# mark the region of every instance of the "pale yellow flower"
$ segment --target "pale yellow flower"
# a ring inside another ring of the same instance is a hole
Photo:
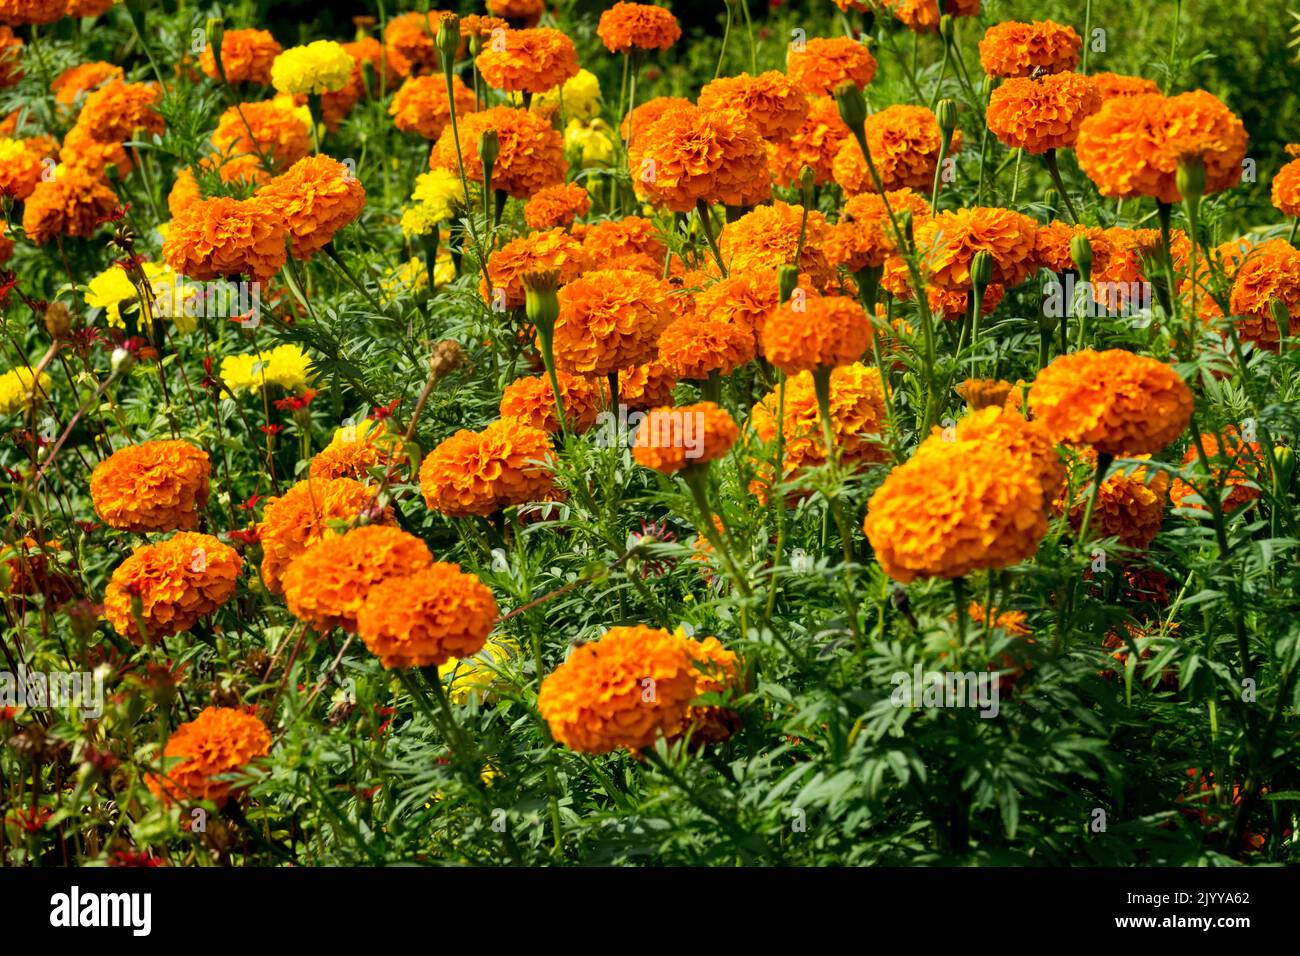
[[[563,113],[566,118],[587,120],[597,117],[600,112],[601,91],[598,78],[588,70],[582,68],[577,74],[566,81],[563,86],[552,89],[534,98],[533,103],[534,110],[550,106],[560,107],[562,98]]]
[[[341,45],[334,41],[318,40],[304,46],[293,47],[282,52],[273,62],[271,72],[272,84],[277,91],[290,94],[335,92],[341,90],[349,83],[354,65],[353,59]]]
[[[48,395],[53,384],[49,375],[43,372],[39,376],[38,388],[34,388],[34,377],[33,370],[25,366],[20,366],[0,375],[0,414],[11,414],[21,410],[31,403],[38,390],[42,394]]]

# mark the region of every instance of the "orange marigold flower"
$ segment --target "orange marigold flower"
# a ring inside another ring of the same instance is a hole
[[[560,287],[574,280],[589,268],[590,262],[583,245],[563,230],[557,228],[524,236],[509,242],[489,255],[487,269],[488,277],[480,281],[480,293],[493,308],[517,309],[524,306],[526,297],[522,277],[531,272],[554,271],[559,273],[558,280]],[[491,289],[486,285],[491,280]]]
[[[257,191],[256,198],[271,208],[283,221],[290,235],[292,256],[297,259],[308,259],[331,241],[335,233],[359,217],[365,204],[365,191],[360,181],[344,164],[326,155],[315,155],[299,160],[283,175],[275,177]]]
[[[245,276],[264,281],[279,271],[286,261],[285,224],[280,213],[257,196],[247,200],[218,197],[194,203],[173,222],[163,246],[163,254],[169,266],[179,274],[199,280]]]
[[[1076,235],[1087,237],[1092,250],[1092,272],[1095,276],[1104,271],[1111,244],[1107,231],[1101,228],[1067,223],[1060,220],[1053,220],[1047,224],[1038,227],[1035,234],[1035,254],[1039,265],[1056,273],[1079,272],[1072,256],[1071,243]]]
[[[738,111],[757,129],[762,137],[771,142],[781,142],[789,139],[799,130],[808,114],[809,104],[806,96],[792,84],[786,74],[773,70],[754,76],[744,72],[735,77],[718,78],[704,85],[699,94],[698,105],[703,109],[730,109]]]
[[[1174,480],[1170,495],[1174,507],[1193,508],[1205,511],[1204,497],[1209,494],[1222,494],[1222,504],[1225,511],[1231,512],[1260,496],[1259,482],[1266,473],[1260,445],[1256,442],[1245,442],[1234,425],[1223,429],[1222,443],[1214,433],[1206,432],[1201,435],[1199,445],[1204,452],[1208,473],[1201,465],[1201,458],[1195,440],[1182,457],[1183,471],[1187,478],[1179,477]],[[1222,486],[1222,492],[1213,490]]]
[[[153,643],[190,629],[200,619],[220,608],[233,596],[242,562],[235,550],[210,535],[182,530],[162,543],[137,546],[130,556],[115,569],[105,590],[104,615],[119,635],[139,644],[144,638]],[[137,598],[140,602],[138,622],[133,605]]]
[[[1238,333],[1264,347],[1275,351],[1279,348],[1280,334],[1290,335],[1300,315],[1300,252],[1287,241],[1279,238],[1258,243],[1246,253],[1232,279],[1230,306]],[[1288,329],[1281,330],[1271,308],[1274,302],[1280,303],[1288,315]]]
[[[1089,533],[1092,538],[1114,537],[1127,548],[1146,550],[1162,526],[1165,506],[1169,498],[1170,480],[1167,471],[1126,464],[1115,469],[1104,479],[1090,520]],[[1078,532],[1092,494],[1092,481],[1096,468],[1096,453],[1090,448],[1080,449],[1073,462],[1075,495],[1068,508],[1070,523]],[[1066,502],[1062,493],[1053,504],[1058,513],[1066,510]],[[1141,460],[1149,460],[1149,455],[1134,456]]]
[[[353,66],[348,82],[342,89],[333,91],[327,90],[321,96],[321,117],[329,131],[336,130],[342,121],[357,103],[369,93],[364,68],[368,64],[374,77],[378,78],[374,82],[381,83],[385,89],[392,89],[396,85],[396,71],[386,71],[384,47],[373,37],[363,37],[358,40],[340,44],[353,60]]]
[[[536,24],[540,19],[544,9],[544,0],[488,0],[487,5],[488,10],[496,17],[503,18],[523,27],[530,27]]]
[[[1272,205],[1287,216],[1294,217],[1300,216],[1300,160],[1295,160],[1283,166],[1273,178],[1271,194]]]
[[[388,110],[389,115],[394,117],[394,125],[399,131],[416,133],[427,140],[437,140],[452,118],[445,79],[440,74],[408,78],[394,96]],[[455,109],[458,119],[474,111],[476,107],[474,94],[456,75],[452,80],[455,101]]]
[[[756,340],[752,331],[745,326],[718,321],[715,316],[697,312],[688,314],[676,319],[665,328],[658,341],[659,356],[662,363],[675,368],[683,379],[704,380],[715,374],[725,376],[753,359],[757,352]]]
[[[574,647],[567,660],[544,678],[538,699],[538,708],[556,740],[573,751],[596,754],[623,749],[634,751],[652,745],[659,736],[671,739],[685,734],[702,715],[690,705],[700,694],[722,690],[735,679],[735,657],[711,638],[701,643],[678,633],[640,626],[610,628],[598,641]]]
[[[525,223],[533,230],[543,230],[555,227],[567,227],[589,211],[591,203],[589,192],[582,185],[574,183],[551,186],[540,190],[527,201],[524,210]]]
[[[27,200],[42,181],[46,165],[40,151],[34,148],[30,141],[2,138],[0,142],[0,193],[19,201]]]
[[[67,0],[67,17],[90,17],[102,15],[112,9],[117,0]]]
[[[506,507],[545,499],[554,487],[550,460],[552,456],[551,444],[545,431],[510,419],[499,419],[480,432],[461,430],[442,442],[423,460],[419,477],[424,498],[430,508],[452,517],[475,515],[488,516]]]
[[[212,142],[219,155],[213,159],[218,163],[234,159],[249,158],[252,166],[258,169],[257,179],[298,162],[311,152],[310,129],[291,104],[281,99],[242,104],[225,110],[219,118]],[[275,166],[266,170],[260,169],[263,155]]]
[[[845,144],[855,141],[849,128],[840,117],[835,101],[829,97],[814,97],[803,121],[790,136],[769,146],[769,165],[778,184],[788,186],[797,184],[803,167],[808,166],[814,170],[817,184],[832,180],[835,159]]]
[[[483,648],[497,616],[497,606],[491,591],[475,576],[464,572],[454,563],[436,562],[409,575],[388,577],[375,585],[366,596],[357,616],[357,631],[369,650],[378,656],[386,669],[439,666],[450,660],[470,657]]]
[[[560,431],[553,391],[548,374],[519,378],[505,388],[499,406],[500,416],[554,434]],[[558,370],[557,375],[567,426],[576,433],[586,432],[595,424],[600,410],[600,395],[596,385],[589,379]]]
[[[329,444],[312,458],[308,473],[312,479],[329,479],[343,477],[365,482],[371,478],[372,469],[402,464],[406,461],[400,436],[389,432],[387,425],[382,421],[364,419],[359,423],[346,425],[336,430]]]
[[[1015,78],[1029,77],[1033,74],[1056,74],[1072,71],[1078,63],[1082,46],[1082,39],[1072,27],[1047,20],[1029,23],[1008,21],[991,26],[985,33],[979,44],[981,66],[989,76]]]
[[[276,57],[283,51],[281,46],[268,31],[256,29],[238,29],[224,31],[221,46],[221,61],[226,80],[233,84],[246,83],[269,86],[271,82],[271,66]],[[220,79],[213,50],[210,45],[206,45],[199,57],[200,70],[213,79]]]
[[[824,244],[828,259],[832,265],[845,267],[851,272],[857,272],[864,268],[882,266],[886,258],[898,252],[894,231],[884,199],[877,193],[864,193],[850,198],[843,206],[841,223],[831,229]],[[929,201],[909,188],[888,192],[886,197],[895,219],[906,211],[912,212],[914,225],[928,219],[930,210]]]
[[[942,211],[916,228],[917,249],[922,250],[923,265],[931,282],[938,287],[955,291],[967,290],[971,287],[970,266],[976,252],[987,251],[993,259],[993,282],[1009,287],[1021,284],[1037,267],[1035,252],[1037,224],[1025,215],[1001,208],[974,207]]]
[[[1076,73],[1067,72],[1032,78],[1012,78],[993,90],[986,115],[989,128],[1004,145],[1034,154],[1072,146],[1077,138],[1081,121],[1100,108],[1101,101],[1089,77]]]
[[[339,626],[349,632],[357,631],[357,615],[371,590],[387,578],[412,574],[432,564],[432,553],[421,539],[394,527],[382,525],[366,525],[317,541],[291,562],[281,579],[287,607],[294,616],[325,632]]]
[[[808,94],[830,96],[842,83],[851,82],[860,90],[870,84],[876,72],[877,61],[864,44],[847,37],[807,39],[802,50],[791,50],[788,55],[787,72],[794,85]]]
[[[695,310],[699,315],[707,316],[715,323],[727,323],[746,330],[757,345],[760,341],[761,330],[768,317],[779,306],[779,291],[775,269],[756,268],[744,271],[732,271],[729,276],[716,282],[702,290],[695,298]]]
[[[119,79],[113,79],[94,90],[87,97],[78,118],[78,124],[84,124],[93,138],[106,142],[112,141],[121,142],[132,138],[136,131],[142,129],[149,133],[161,134],[164,129],[163,117],[155,108],[162,95],[159,86],[151,83],[127,83]]]
[[[124,79],[124,73],[121,67],[104,61],[95,61],[77,65],[65,70],[51,83],[50,87],[60,105],[73,106],[78,98],[109,79]]]
[[[257,528],[263,549],[262,578],[271,594],[281,594],[281,578],[290,564],[312,544],[336,533],[332,525],[351,522],[363,515],[386,524],[392,523],[391,509],[376,514],[373,490],[361,483],[348,478],[306,479],[294,485],[282,496],[271,499]]]
[[[18,83],[24,75],[21,64],[24,44],[21,37],[17,36],[9,26],[0,26],[0,88],[12,86]]]
[[[759,206],[725,226],[719,239],[720,252],[729,272],[737,273],[776,268],[783,264],[794,262],[804,221],[804,208],[799,205],[792,205],[778,200],[769,205]],[[803,249],[796,264],[801,274],[806,274],[815,288],[823,289],[833,279],[833,270],[822,248],[829,231],[826,221],[820,212],[811,209],[807,216]]]
[[[943,320],[952,321],[964,319],[968,309],[970,290],[948,290],[929,286],[926,291],[931,312]],[[981,301],[981,315],[988,315],[995,311],[1005,295],[1005,287],[996,283],[992,283],[983,290]],[[907,294],[899,298],[911,299],[911,290],[909,285],[906,289]]]
[[[1089,75],[1103,103],[1111,99],[1160,92],[1159,86],[1155,81],[1140,77],[1108,72],[1102,72]]]
[[[199,520],[198,509],[206,504],[211,466],[207,453],[187,442],[176,440],[146,442],[122,448],[97,465],[90,477],[90,494],[97,515],[110,527],[136,533],[196,529]]]
[[[549,28],[505,30],[479,53],[475,63],[488,86],[508,92],[544,93],[560,85],[578,73],[579,68],[576,51],[572,40],[561,31]]]
[[[941,12],[955,17],[962,16],[977,16],[980,10],[980,0],[942,0],[942,12],[940,0],[881,0],[884,7],[898,20],[915,33],[937,32],[939,27]]]
[[[458,120],[458,124],[466,175],[470,181],[483,181],[483,167],[477,144],[487,129],[495,129],[499,140],[499,154],[493,169],[493,188],[501,190],[516,198],[526,199],[545,187],[564,183],[567,168],[562,135],[543,119],[527,111],[502,106],[468,114]],[[430,159],[431,168],[458,169],[453,130],[448,126],[434,145]]]
[[[168,738],[163,751],[164,769],[161,775],[148,775],[146,780],[151,792],[166,803],[178,802],[211,801],[221,807],[237,789],[237,783],[226,778],[245,768],[256,759],[269,754],[272,742],[271,736],[261,719],[233,708],[205,707],[195,720],[184,723]]]
[[[105,142],[96,140],[82,124],[77,123],[67,134],[59,151],[59,160],[64,166],[80,170],[97,179],[103,179],[108,165],[115,165],[119,177],[127,175],[134,165],[122,144],[116,141]]]
[[[835,368],[830,377],[830,408],[833,438],[842,465],[886,461],[889,452],[875,437],[885,434],[887,418],[879,370],[855,362]],[[787,379],[782,430],[784,437],[784,464],[787,479],[806,469],[824,464],[826,460],[824,432],[811,373],[802,372]],[[774,389],[752,408],[750,423],[761,442],[771,445],[775,442],[778,417],[781,407],[779,390]]]
[[[637,193],[675,212],[692,212],[699,202],[744,206],[753,205],[771,196],[771,183],[767,171],[766,145],[756,128],[735,112],[723,110],[705,110],[694,107],[681,107],[669,110],[647,128],[639,128],[628,155]]]
[[[1113,456],[1156,453],[1180,436],[1191,418],[1193,403],[1190,389],[1173,368],[1157,360],[1116,348],[1100,352],[1088,349],[1058,357],[1038,374],[1029,392],[1029,404],[1035,419],[1042,421],[1057,441],[1091,446],[1099,453]]]
[[[1064,485],[1066,473],[1052,435],[1041,422],[1027,420],[1017,412],[1004,410],[1002,406],[990,406],[969,413],[949,428],[935,427],[930,435],[917,447],[914,458],[929,456],[942,457],[952,453],[958,445],[966,443],[982,443],[994,447],[1037,479],[1044,493],[1043,508],[1047,508],[1056,492]]]
[[[49,24],[61,19],[67,12],[68,0],[0,0],[0,22],[16,25]]]
[[[953,390],[966,401],[968,410],[972,412],[989,407],[1003,407],[1011,396],[1014,386],[1005,380],[985,379],[966,379]]]
[[[788,375],[852,364],[861,358],[871,344],[872,326],[861,305],[854,299],[844,296],[822,296],[813,294],[794,298],[778,307],[766,321],[762,337],[765,357],[773,365]]]
[[[864,127],[868,148],[886,191],[909,188],[930,192],[942,144],[942,132],[933,111],[921,106],[896,104],[868,116]],[[833,178],[850,194],[877,191],[856,138],[849,138],[842,143],[833,160]],[[954,154],[959,150],[958,138],[955,134],[951,150]]]
[[[90,172],[73,167],[66,167],[59,171],[54,179],[40,181],[25,202],[22,219],[24,232],[29,240],[42,246],[61,235],[87,239],[119,209],[118,197],[109,186]]]
[[[655,408],[648,411],[638,427],[632,443],[632,457],[644,467],[672,475],[688,467],[700,466],[726,455],[739,437],[739,429],[731,415],[715,403],[706,401],[684,406]]]
[[[649,361],[655,357],[659,336],[672,320],[668,299],[668,286],[659,278],[632,271],[598,270],[586,274],[562,287],[559,292],[560,313],[554,328],[554,352],[556,364],[570,371],[584,374],[601,375]]]
[[[606,220],[590,225],[582,237],[583,248],[590,259],[594,268],[610,268],[612,260],[631,255],[640,254],[648,257],[661,269],[667,249],[654,223],[642,217],[630,216],[617,220]]]
[[[672,403],[673,392],[678,382],[678,376],[675,369],[656,360],[618,371],[619,403],[627,405],[629,409],[640,410]]]
[[[666,113],[680,107],[690,107],[694,105],[690,100],[682,97],[655,97],[635,107],[624,118],[620,127],[620,134],[625,140],[633,138],[630,134],[643,132]]]
[[[649,4],[618,2],[601,13],[597,28],[597,34],[610,52],[627,54],[634,50],[667,50],[681,37],[681,30],[677,20],[670,11],[665,8]]]
[[[1149,196],[1168,203],[1182,201],[1175,182],[1179,161],[1195,158],[1205,163],[1205,194],[1229,188],[1240,180],[1248,137],[1240,120],[1217,99],[1203,90],[1168,98],[1155,94],[1143,94],[1106,100],[1099,111],[1083,121],[1075,148],[1080,167],[1104,195],[1118,197]]]
[[[893,469],[869,501],[863,529],[885,573],[906,585],[917,577],[955,578],[980,569],[1000,569],[1032,557],[1047,528],[1042,485],[1032,471],[1009,462],[1007,453],[992,442],[973,441],[956,444],[949,454],[918,456]]]
[[[427,14],[416,12],[403,13],[388,20],[384,32],[384,44],[389,66],[400,76],[418,75],[440,71],[440,59],[435,40],[445,11],[430,10]]]

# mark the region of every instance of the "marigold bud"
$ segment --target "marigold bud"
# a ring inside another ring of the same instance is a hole
[[[437,43],[444,66],[449,66],[454,63],[459,48],[461,36],[459,25],[459,18],[456,14],[447,13],[442,15],[436,38]]]
[[[1081,233],[1073,236],[1070,243],[1070,254],[1079,271],[1080,276],[1086,281],[1090,280],[1092,272],[1093,260],[1092,244],[1087,236]]]
[[[935,110],[935,115],[944,137],[945,144],[949,143],[957,125],[957,106],[951,99],[945,98],[938,101]]]
[[[835,88],[834,95],[839,113],[842,119],[851,130],[862,130],[867,114],[867,105],[862,91],[851,81],[845,81]]]
[[[1276,445],[1273,450],[1276,463],[1277,473],[1276,477],[1279,488],[1285,490],[1290,487],[1295,471],[1295,459],[1294,450],[1288,445]]]
[[[796,266],[789,264],[779,266],[778,276],[779,302],[788,302],[798,284],[798,271]]]
[[[1204,159],[1200,156],[1190,156],[1179,159],[1175,180],[1177,189],[1186,201],[1195,203],[1204,195],[1206,187],[1206,172]]]
[[[520,278],[525,290],[525,308],[527,319],[543,334],[549,334],[558,318],[560,310],[557,293],[560,276],[559,270],[538,270],[522,274]]]
[[[987,250],[980,250],[974,254],[971,261],[970,272],[972,283],[982,289],[986,287],[991,282],[993,274],[993,258]]]

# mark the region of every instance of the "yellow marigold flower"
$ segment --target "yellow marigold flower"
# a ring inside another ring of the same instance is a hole
[[[269,754],[272,742],[269,731],[256,716],[232,708],[206,707],[194,721],[182,724],[168,739],[163,751],[164,769],[161,775],[148,774],[146,781],[151,792],[165,803],[180,802],[211,801],[221,807],[240,787],[229,778],[257,759]]]
[[[1100,108],[1101,100],[1089,78],[1080,74],[1067,72],[1032,78],[1015,78],[1007,80],[992,92],[986,116],[989,128],[1004,145],[1038,155],[1050,150],[1071,147],[1077,139],[1081,122]]]
[[[556,363],[567,370],[583,374],[602,375],[654,359],[659,336],[672,320],[667,285],[656,277],[628,270],[595,270],[573,280],[559,290],[560,313],[554,327],[554,355]]]
[[[745,73],[732,77],[717,78],[705,84],[699,94],[699,106],[704,109],[731,109],[740,112],[759,132],[762,137],[771,142],[781,142],[789,139],[801,128],[809,111],[808,98],[780,71],[771,70],[755,76]]]
[[[554,487],[550,461],[553,452],[545,431],[508,419],[499,419],[481,432],[461,430],[437,446],[423,461],[419,476],[422,493],[429,507],[449,516],[490,515],[506,507],[544,499]]]
[[[1300,216],[1300,160],[1295,160],[1283,166],[1273,178],[1271,196],[1272,204],[1286,216],[1295,217]]]
[[[118,634],[139,644],[145,638],[153,642],[191,629],[199,619],[217,610],[233,596],[242,562],[235,550],[208,534],[182,531],[161,543],[139,546],[113,573],[105,591],[104,614]],[[139,622],[132,606],[137,598],[140,603]]]
[[[366,418],[355,424],[347,424],[336,430],[329,444],[312,458],[308,474],[314,479],[326,479],[344,477],[367,483],[371,477],[371,469],[386,467],[391,462],[400,464],[406,461],[400,436],[389,433],[386,423]]]
[[[524,210],[525,223],[533,230],[542,230],[558,227],[567,227],[590,210],[591,198],[584,186],[575,183],[549,187],[540,190],[526,202]]]
[[[705,110],[691,106],[671,109],[646,128],[637,130],[629,151],[629,165],[638,194],[675,212],[692,212],[699,201],[749,207],[769,198],[772,189],[767,170],[766,146],[757,129],[733,111]]]
[[[275,57],[271,67],[271,83],[278,92],[295,94],[335,92],[347,86],[352,75],[354,61],[341,44],[328,40],[318,40],[309,44],[290,48]]]
[[[693,380],[704,380],[713,375],[725,376],[754,359],[757,353],[756,339],[751,329],[741,325],[717,321],[717,317],[707,313],[693,312],[676,319],[665,328],[658,341],[659,358],[661,362],[676,369],[680,377]]]
[[[673,474],[686,468],[703,465],[725,455],[735,443],[739,434],[738,427],[729,413],[714,403],[706,401],[684,406],[655,408],[648,411],[636,431],[632,445],[632,456],[642,466],[667,474]]]
[[[989,76],[1015,78],[1028,77],[1036,71],[1041,74],[1057,74],[1075,70],[1082,47],[1082,39],[1072,27],[1047,20],[1029,23],[1006,21],[988,28],[979,44],[980,62]]]
[[[512,641],[502,638],[487,641],[478,653],[455,660],[450,660],[438,667],[439,677],[447,681],[447,695],[454,704],[464,705],[474,698],[486,700],[490,698],[492,686],[497,683],[500,669],[513,658],[518,657],[520,653],[519,647]]]
[[[1029,404],[1035,419],[1042,421],[1057,441],[1092,446],[1098,453],[1112,455],[1155,454],[1180,436],[1190,420],[1194,402],[1189,388],[1173,368],[1157,360],[1118,349],[1099,352],[1088,349],[1058,357],[1038,374],[1029,392]]]
[[[395,126],[399,131],[416,133],[427,140],[436,140],[451,120],[451,111],[445,79],[441,74],[408,78],[394,96],[388,110],[389,115],[393,117]],[[476,107],[474,94],[459,77],[452,75],[455,111],[458,119],[474,111]]]
[[[955,210],[944,210],[920,225],[915,231],[916,243],[922,254],[924,268],[931,282],[938,287],[955,291],[967,290],[971,287],[970,266],[976,252],[987,251],[993,259],[993,282],[1009,287],[1021,284],[1037,267],[1035,251],[1037,223],[1025,215],[1001,208],[974,207]]]
[[[605,121],[599,118],[584,119],[570,119],[564,130],[564,149],[566,156],[572,157],[574,162],[583,168],[601,167],[608,166],[613,158],[615,149],[612,129]]]
[[[186,313],[186,301],[199,293],[194,287],[185,285],[183,279],[164,263],[144,262],[141,267],[152,291],[152,310],[155,317],[172,318],[180,332],[192,331],[196,326],[195,315]],[[103,309],[108,326],[120,327],[124,325],[121,312],[124,304],[129,311],[138,311],[139,303],[138,291],[123,268],[117,264],[89,280],[84,290],[85,305],[93,309]]]
[[[227,388],[234,392],[245,391],[256,392],[268,385],[278,386],[288,391],[300,393],[310,386],[312,375],[310,368],[312,361],[309,355],[295,344],[288,343],[278,346],[266,353],[259,352],[223,357],[220,368],[220,374]]]
[[[626,54],[634,50],[667,50],[681,37],[681,30],[677,20],[668,9],[650,4],[630,3],[620,1],[601,13],[596,32],[609,52]]]
[[[344,164],[323,154],[302,158],[283,175],[275,177],[257,191],[254,198],[268,205],[283,221],[290,235],[292,256],[297,259],[308,259],[331,241],[336,232],[359,217],[365,204],[365,191],[360,181]]]
[[[577,56],[573,41],[561,31],[549,28],[506,30],[481,50],[476,61],[480,73],[488,86],[508,92],[542,93],[560,86],[579,71]]]
[[[865,88],[873,79],[877,66],[875,58],[863,43],[847,37],[815,38],[807,40],[802,50],[791,50],[788,55],[787,72],[794,85],[808,94],[831,96],[837,87],[846,82],[851,82],[859,89]]]
[[[1173,482],[1170,496],[1174,507],[1194,508],[1205,512],[1204,494],[1212,493],[1207,490],[1223,485],[1223,508],[1230,512],[1261,496],[1259,484],[1267,474],[1260,444],[1244,441],[1235,426],[1228,426],[1222,433],[1222,443],[1214,433],[1204,432],[1199,443],[1209,467],[1209,475],[1201,466],[1201,457],[1195,442],[1187,449],[1182,458],[1183,472],[1188,478],[1178,477]]]
[[[492,129],[498,133],[499,152],[493,171],[493,188],[501,190],[516,198],[525,199],[544,187],[563,183],[566,171],[562,136],[543,119],[529,112],[502,106],[469,114],[457,121],[466,176],[471,181],[481,182],[484,174],[482,161],[478,151],[480,139],[486,130]],[[453,129],[447,127],[431,151],[430,168],[458,169]]]
[[[350,632],[357,631],[357,617],[369,595],[386,579],[414,574],[428,568],[432,562],[432,554],[422,540],[397,528],[381,525],[365,525],[319,540],[293,559],[281,579],[286,604],[292,614],[323,632],[339,627]]]
[[[554,108],[570,119],[589,120],[598,117],[600,113],[601,91],[598,78],[587,69],[579,69],[578,73],[568,79],[560,86],[547,91],[534,98],[531,109],[542,111]]]
[[[765,357],[773,365],[789,375],[849,365],[859,360],[870,346],[872,335],[872,326],[861,305],[854,299],[844,296],[824,296],[811,294],[795,297],[778,307],[765,322],[762,337]]]
[[[622,749],[637,750],[652,745],[659,736],[671,739],[685,734],[700,715],[690,705],[702,693],[719,691],[735,680],[736,659],[712,638],[702,642],[661,630],[639,626],[610,628],[599,641],[575,647],[565,662],[544,678],[537,704],[556,741],[575,751],[596,754]]]
[[[917,577],[955,578],[977,570],[1005,568],[1033,556],[1047,528],[1042,484],[1029,469],[1009,465],[1007,453],[991,442],[962,442],[945,455],[928,455],[913,459],[893,469],[869,501],[863,528],[885,573],[906,585]]]
[[[348,478],[310,479],[298,482],[282,496],[271,499],[257,528],[263,549],[262,578],[271,594],[281,593],[281,577],[292,562],[311,545],[336,533],[333,525],[355,521],[359,517],[374,518],[385,524],[392,524],[391,509],[376,514],[374,491],[363,484]]]
[[[379,657],[385,669],[440,666],[455,658],[471,657],[483,648],[497,616],[497,606],[490,589],[476,577],[462,571],[458,564],[437,562],[405,576],[391,576],[375,585],[366,597],[357,617],[357,629],[368,649]]]
[[[0,414],[9,415],[24,410],[40,395],[49,395],[53,382],[47,373],[41,372],[38,378],[31,369],[25,366],[19,366],[0,375]]]
[[[589,260],[582,244],[562,229],[553,229],[512,240],[489,255],[486,278],[480,281],[480,292],[492,308],[516,309],[525,305],[525,292],[521,277],[531,272],[546,271],[558,271],[560,285],[571,282],[588,269]],[[491,288],[486,284],[490,278]]]
[[[207,502],[211,465],[206,453],[188,442],[177,440],[164,440],[123,447],[98,464],[90,476],[89,490],[96,513],[109,527],[137,533],[195,529],[199,520],[198,510]]]
[[[224,31],[220,49],[222,65],[227,80],[231,83],[249,83],[266,86],[272,84],[272,64],[282,51],[281,46],[268,31],[255,29],[238,29]],[[199,59],[200,68],[208,76],[214,79],[221,79],[211,45],[205,45]]]
[[[720,250],[731,274],[776,268],[787,263],[795,263],[801,275],[806,274],[815,288],[822,289],[832,280],[833,271],[822,248],[828,233],[828,227],[822,213],[809,209],[805,226],[803,207],[776,200],[770,205],[759,206],[724,227],[719,240]],[[801,226],[805,236],[802,252],[796,264]]]
[[[499,408],[501,418],[514,420],[552,434],[560,432],[560,424],[557,417],[553,390],[547,374],[517,379],[504,389]],[[585,432],[595,424],[600,410],[600,395],[596,386],[590,379],[557,370],[557,374],[567,426],[576,433]]]
[[[889,451],[877,438],[885,433],[887,419],[879,370],[856,362],[835,368],[830,377],[830,407],[833,439],[842,465],[886,461]],[[802,372],[787,379],[781,430],[784,436],[784,465],[787,479],[808,468],[824,464],[826,460],[825,438],[811,372]],[[752,408],[750,422],[758,439],[770,446],[776,442],[778,420],[781,409],[779,390],[774,389]]]
[[[849,128],[840,117],[835,101],[829,97],[819,96],[813,98],[800,125],[787,138],[772,143],[769,150],[769,165],[778,184],[788,186],[797,185],[803,166],[814,169],[816,183],[825,183],[833,178],[835,161],[841,149],[851,142],[861,153]]]
[[[428,269],[421,259],[413,257],[396,266],[388,267],[379,281],[380,291],[380,301],[386,304],[417,291],[427,288],[429,283]],[[443,258],[440,254],[438,266]],[[450,256],[446,259],[450,264]]]
[[[942,144],[942,132],[933,112],[922,106],[894,104],[867,117],[864,128],[868,149],[886,191],[908,188],[930,192]],[[833,160],[833,178],[850,194],[877,191],[856,138],[849,138],[842,143]],[[955,132],[950,153],[960,151],[960,131]]]

